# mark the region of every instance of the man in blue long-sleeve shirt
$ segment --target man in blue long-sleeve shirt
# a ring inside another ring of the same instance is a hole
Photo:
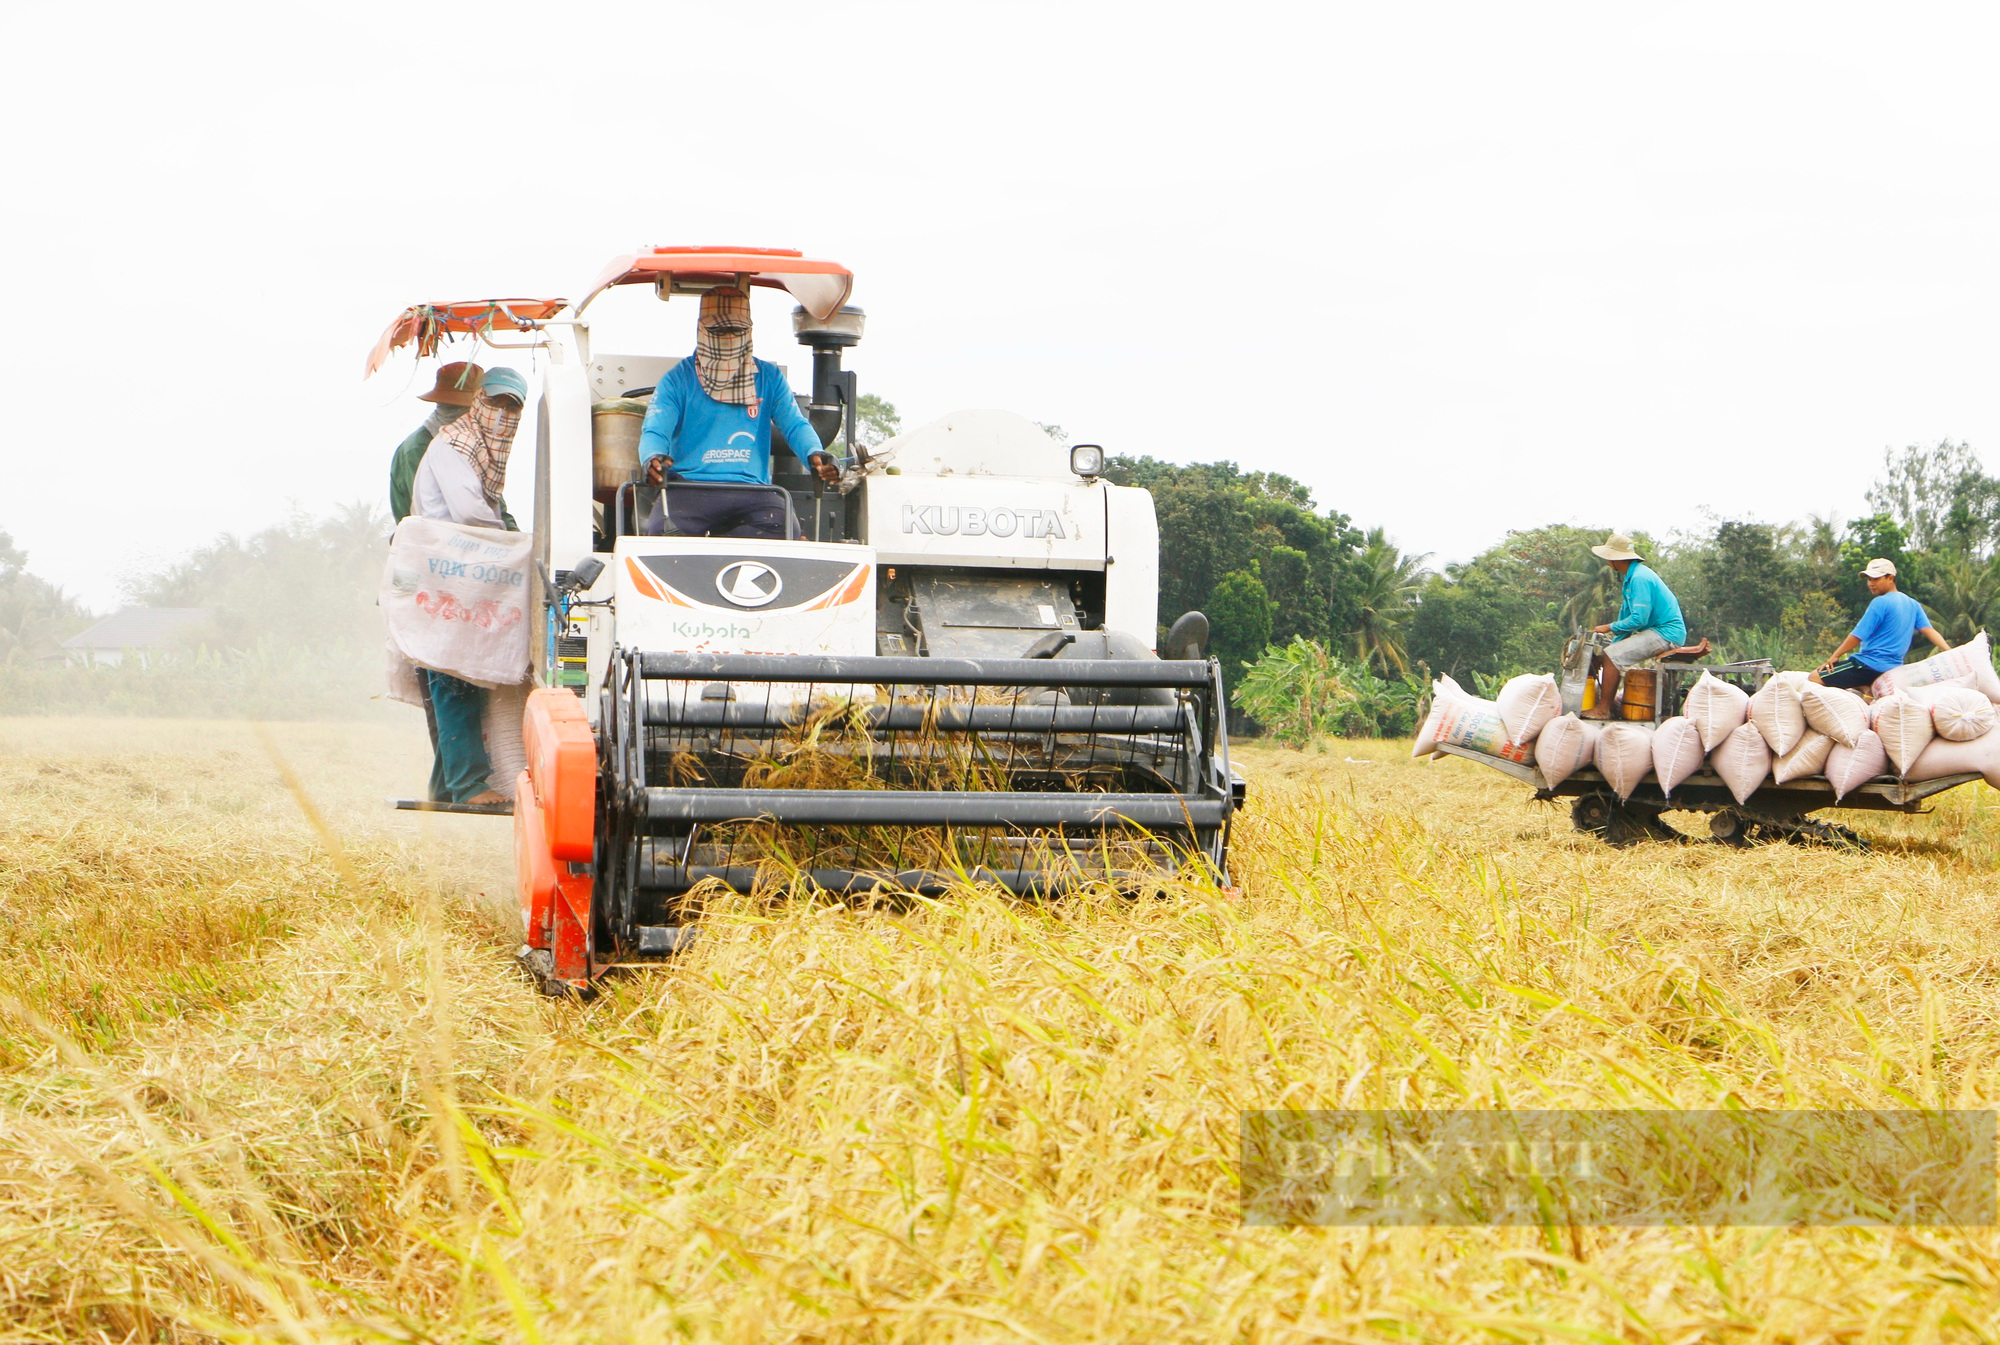
[[[1685,624],[1677,599],[1657,573],[1644,564],[1628,536],[1614,533],[1601,545],[1591,547],[1592,553],[1605,560],[1622,582],[1621,608],[1615,621],[1593,627],[1596,632],[1617,637],[1604,653],[1596,705],[1587,718],[1611,718],[1622,672],[1682,644],[1686,638]]]
[[[839,469],[796,404],[783,368],[753,356],[749,296],[732,289],[710,291],[702,296],[696,354],[676,365],[657,385],[642,426],[639,450],[647,484],[657,486],[677,481],[723,485],[765,486],[771,482],[772,425],[783,430],[788,444],[827,483],[838,479]],[[694,536],[783,537],[786,508],[769,490],[667,492],[666,510],[655,509],[644,530]]]

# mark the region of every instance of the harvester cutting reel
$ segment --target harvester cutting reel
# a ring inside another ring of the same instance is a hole
[[[1021,896],[1046,896],[1096,883],[1134,894],[1193,877],[1225,885],[1228,834],[1241,789],[1229,765],[1219,666],[1214,660],[894,658],[619,652],[612,657],[594,734],[575,695],[550,688],[531,694],[525,723],[528,758],[516,811],[517,866],[527,940],[522,960],[547,990],[584,990],[607,969],[656,962],[689,944],[706,894],[787,889],[850,895],[939,894],[971,883],[999,885]]]

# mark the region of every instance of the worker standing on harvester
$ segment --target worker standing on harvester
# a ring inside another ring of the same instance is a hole
[[[1904,663],[1916,635],[1921,635],[1942,652],[1951,646],[1932,625],[1920,603],[1897,590],[1897,567],[1887,558],[1872,558],[1861,572],[1872,599],[1859,623],[1809,679],[1814,683],[1837,688],[1867,688],[1884,673]]]
[[[413,508],[420,517],[474,527],[505,528],[507,523],[502,496],[507,463],[526,401],[526,383],[518,372],[503,368],[486,373],[481,390],[466,415],[444,428],[432,442],[413,480]],[[491,767],[483,736],[484,689],[431,668],[422,669],[437,725],[438,778],[444,796],[453,803],[505,804],[506,796],[488,786]]]
[[[393,522],[399,523],[411,513],[413,480],[427,449],[438,432],[464,415],[476,397],[485,373],[483,367],[466,362],[454,362],[439,367],[433,389],[417,398],[432,404],[432,410],[424,422],[398,445],[391,458],[389,494]],[[434,759],[428,796],[433,803],[450,801],[444,789],[435,712],[429,697],[427,680],[419,676],[418,685]]]
[[[486,371],[478,365],[465,362],[454,362],[438,368],[434,388],[417,399],[433,404],[432,410],[424,422],[398,445],[391,458],[389,496],[393,522],[400,522],[412,512],[412,486],[417,471],[430,444],[438,432],[464,415],[477,397]]]
[[[681,482],[767,486],[771,483],[772,425],[782,429],[789,445],[826,483],[838,480],[840,469],[798,407],[784,370],[776,364],[753,357],[749,295],[737,289],[717,289],[701,296],[697,346],[692,358],[682,360],[659,381],[642,425],[639,453],[648,486]],[[648,534],[780,539],[785,533],[786,509],[767,490],[667,492],[664,513],[658,505],[644,527]]]
[[[1594,627],[1594,632],[1616,636],[1603,657],[1595,707],[1584,714],[1584,718],[1611,719],[1622,672],[1682,644],[1686,637],[1685,623],[1676,597],[1657,573],[1644,563],[1628,535],[1612,533],[1604,544],[1592,546],[1591,552],[1608,563],[1621,582],[1621,606],[1615,621]]]

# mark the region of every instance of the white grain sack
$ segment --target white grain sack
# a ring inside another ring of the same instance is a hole
[[[1652,757],[1654,773],[1663,795],[1671,795],[1672,790],[1701,768],[1704,758],[1704,751],[1698,731],[1692,721],[1683,716],[1676,716],[1659,724],[1652,737]]]
[[[1653,725],[1620,721],[1609,724],[1599,736],[1596,755],[1597,767],[1620,800],[1628,799],[1633,790],[1652,772]]]
[[[1564,714],[1550,721],[1542,730],[1535,743],[1537,763],[1548,786],[1554,788],[1594,761],[1601,725],[1582,721],[1576,714]]]
[[[1561,713],[1560,689],[1551,674],[1521,674],[1506,682],[1496,701],[1511,744],[1518,747],[1533,742],[1549,722]]]
[[[1749,720],[1757,727],[1770,749],[1780,756],[1793,750],[1803,739],[1808,730],[1799,696],[1799,686],[1804,682],[1805,674],[1781,673],[1768,680],[1750,699],[1748,705]]]
[[[1789,752],[1777,758],[1773,766],[1773,782],[1780,784],[1819,774],[1822,770],[1835,743],[1825,734],[1809,729],[1800,743]]]
[[[1419,729],[1413,749],[1413,758],[1420,759],[1442,755],[1436,752],[1437,733],[1442,721],[1445,703],[1451,699],[1467,699],[1467,694],[1452,677],[1445,675],[1434,680],[1432,705],[1424,723]]]
[[[1705,751],[1710,750],[1743,723],[1747,717],[1749,696],[1739,688],[1718,679],[1705,671],[1685,698],[1683,713],[1695,726]]]
[[[1931,708],[1912,697],[1901,694],[1893,694],[1876,702],[1871,708],[1873,730],[1881,740],[1888,757],[1899,775],[1906,778],[1910,767],[1935,736]]]
[[[1976,740],[1991,732],[1997,722],[1994,702],[1972,687],[1940,687],[1917,689],[1907,693],[1912,699],[1928,704],[1936,736],[1956,743]]]
[[[1413,756],[1420,757],[1434,753],[1439,747],[1456,747],[1524,764],[1534,761],[1533,744],[1517,747],[1508,741],[1504,722],[1494,702],[1469,697],[1440,695],[1434,703],[1431,715],[1413,748]]]
[[[1772,751],[1755,723],[1746,723],[1730,734],[1710,755],[1710,768],[1721,777],[1739,804],[1745,803],[1770,775],[1773,762]]]
[[[1983,631],[1971,641],[1914,663],[1910,663],[1885,671],[1875,682],[1871,690],[1877,697],[1912,688],[1954,682],[1969,675],[1972,679],[1970,685],[1992,700],[2000,701],[2000,675],[1993,667],[1988,636]]]
[[[1812,728],[1833,738],[1836,743],[1850,748],[1858,745],[1861,737],[1868,729],[1868,716],[1866,706],[1859,696],[1850,691],[1808,683],[1801,688],[1801,701],[1807,722]]]
[[[1977,773],[1983,776],[1988,784],[2000,789],[2000,734],[1989,734],[1973,740],[1953,741],[1938,737],[1921,754],[1908,773],[1910,781],[1926,781],[1962,773]]]
[[[1855,745],[1849,746],[1836,742],[1828,757],[1825,767],[1825,776],[1834,787],[1836,802],[1852,791],[1886,773],[1889,762],[1881,740],[1872,730],[1863,730]]]

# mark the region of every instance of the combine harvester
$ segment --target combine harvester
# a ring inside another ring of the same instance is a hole
[[[1569,798],[1574,829],[1621,847],[1649,840],[1683,842],[1694,839],[1663,820],[1664,812],[1706,813],[1711,839],[1738,848],[1784,841],[1865,850],[1868,843],[1852,830],[1812,815],[1832,808],[1911,813],[1927,812],[1926,801],[1942,792],[1983,778],[1980,772],[1960,769],[1922,779],[1882,773],[1841,793],[1824,773],[1805,774],[1778,784],[1769,774],[1742,798],[1705,757],[1697,768],[1664,791],[1657,773],[1647,772],[1622,793],[1602,769],[1590,764],[1551,779],[1533,748],[1504,744],[1493,752],[1464,741],[1434,741],[1420,734],[1417,753],[1461,757],[1502,772],[1534,788],[1538,802]],[[1769,660],[1699,663],[1669,654],[1654,667],[1627,672],[1627,691],[1616,721],[1587,721],[1602,731],[1616,723],[1637,724],[1655,732],[1678,714],[1704,675],[1753,697],[1777,674]],[[1545,678],[1565,714],[1577,714],[1596,679],[1603,640],[1579,635],[1566,646],[1560,679]],[[1984,637],[1976,643],[1978,659],[1987,659]]]
[[[1187,874],[1226,884],[1228,835],[1243,790],[1229,763],[1221,677],[1199,613],[1181,618],[1155,654],[1159,534],[1150,493],[1105,482],[1100,447],[1061,447],[1026,418],[998,411],[959,411],[867,451],[856,443],[857,381],[841,360],[864,332],[847,268],[785,250],[669,247],[615,258],[577,303],[526,300],[422,305],[404,312],[378,342],[370,368],[409,340],[430,355],[447,335],[466,334],[496,348],[535,348],[541,365],[534,487],[535,645],[514,829],[527,965],[547,990],[581,990],[609,969],[660,960],[688,942],[704,890],[797,885],[834,893],[939,892],[971,881],[1040,896],[1095,882],[1136,893]],[[836,487],[822,484],[774,432],[772,495],[790,511],[792,541],[642,535],[660,492],[638,484],[634,406],[693,344],[693,314],[644,354],[593,351],[588,310],[607,290],[644,285],[662,301],[740,285],[789,292],[795,337],[812,352],[811,392],[800,405],[823,442],[845,441],[853,464]]]

